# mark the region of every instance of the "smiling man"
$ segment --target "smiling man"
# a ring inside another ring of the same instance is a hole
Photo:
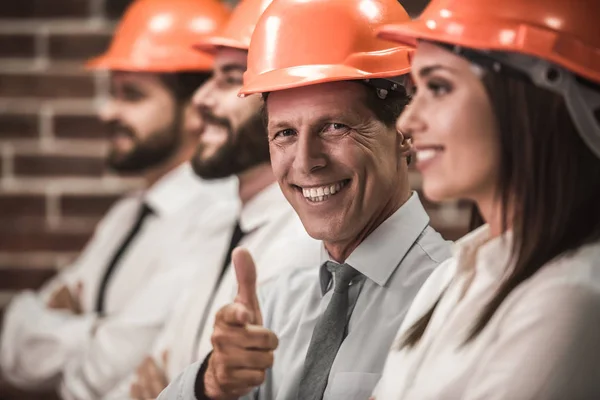
[[[428,217],[416,194],[409,189],[408,164],[411,143],[395,131],[395,122],[409,100],[405,86],[411,49],[373,38],[373,32],[384,24],[409,20],[406,13],[396,0],[274,0],[260,18],[252,37],[242,95],[262,93],[272,167],[282,191],[299,216],[309,235],[322,241],[320,261],[309,268],[290,270],[272,283],[257,289],[254,283],[254,262],[244,250],[235,250],[233,258],[238,281],[236,301],[222,308],[217,314],[211,339],[214,351],[203,362],[190,366],[158,399],[232,399],[243,398],[267,400],[367,399],[380,377],[388,351],[413,297],[433,269],[450,255],[448,243],[430,227]]]

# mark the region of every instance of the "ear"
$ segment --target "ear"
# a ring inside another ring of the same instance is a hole
[[[401,131],[397,130],[398,140],[398,147],[399,155],[402,157],[410,157],[412,152],[413,147],[412,144],[412,140],[411,138],[404,135]]]

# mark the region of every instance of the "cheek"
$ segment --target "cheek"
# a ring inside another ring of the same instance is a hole
[[[128,123],[135,131],[136,135],[142,138],[146,138],[155,132],[165,130],[172,126],[175,118],[175,106],[174,102],[158,101],[144,101],[130,106],[125,114]]]
[[[272,170],[276,178],[280,184],[284,181],[290,166],[293,162],[293,157],[290,151],[286,152],[285,149],[279,146],[269,143],[269,147]]]
[[[439,141],[446,147],[440,158],[441,162],[424,171],[424,190],[427,196],[434,200],[441,200],[461,198],[473,198],[492,187],[495,181],[498,162],[497,147],[497,136],[492,128],[488,112],[479,105],[463,103],[461,107],[449,109],[438,121],[440,129]]]

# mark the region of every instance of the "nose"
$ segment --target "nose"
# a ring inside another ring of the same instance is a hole
[[[414,135],[424,131],[426,127],[426,124],[420,114],[420,105],[416,97],[403,111],[396,122],[396,131],[406,139],[413,139]]]
[[[99,112],[99,119],[104,122],[109,122],[114,121],[118,119],[118,112],[119,108],[116,101],[112,98],[110,98],[104,103]]]
[[[192,98],[192,103],[195,108],[212,108],[216,103],[215,94],[214,96],[215,90],[214,91],[215,86],[214,81],[215,80],[211,79],[197,89]]]
[[[323,145],[320,138],[318,136],[307,133],[299,133],[296,148],[294,163],[294,168],[302,174],[310,174],[327,166],[327,158],[323,150]]]

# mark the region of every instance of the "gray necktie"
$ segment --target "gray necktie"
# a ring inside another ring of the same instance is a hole
[[[318,400],[322,399],[327,383],[330,370],[337,353],[343,341],[348,320],[349,304],[348,293],[350,282],[360,273],[349,265],[327,262],[326,267],[334,276],[334,290],[329,304],[315,326],[306,357],[302,376],[299,385],[298,400]]]

